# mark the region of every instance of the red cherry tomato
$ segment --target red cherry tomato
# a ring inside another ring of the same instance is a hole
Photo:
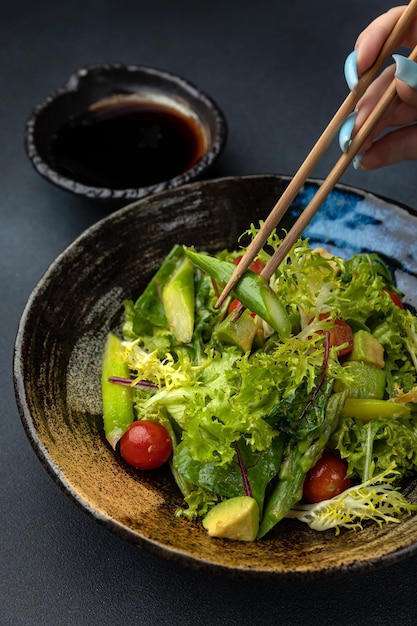
[[[168,432],[161,424],[147,420],[141,420],[131,423],[122,437],[120,441],[120,454],[127,463],[137,469],[154,469],[162,466],[169,458],[172,452],[172,442]]]
[[[334,321],[334,326],[329,330],[330,334],[330,346],[339,346],[346,343],[348,344],[346,347],[338,351],[338,356],[343,356],[347,354],[352,351],[354,342],[353,336],[353,332],[350,326],[343,320],[336,318]]]
[[[384,288],[384,292],[385,292],[388,294],[395,305],[402,309],[404,308],[403,304],[399,296],[395,293],[389,290],[385,289]]]
[[[258,274],[260,274],[264,268],[265,264],[261,259],[257,258],[253,260],[249,266],[249,269]],[[233,261],[233,262],[237,266],[242,258],[242,256],[237,256]]]
[[[320,502],[338,495],[350,487],[351,481],[346,477],[347,463],[339,457],[325,452],[314,467],[307,473],[303,487],[303,497],[307,502],[312,503]]]
[[[228,311],[229,314],[233,311],[237,309],[240,305],[241,304],[239,300],[238,299],[234,299],[229,306]]]
[[[334,318],[333,325],[329,330],[329,339],[331,347],[336,347],[347,343],[347,346],[338,351],[338,357],[343,356],[351,352],[354,344],[353,331],[347,322],[339,318]],[[319,321],[327,318],[329,314],[327,313],[323,313],[319,315]],[[324,331],[318,329],[317,334],[324,334]]]
[[[261,273],[265,266],[265,263],[258,258],[251,262],[249,268],[256,273],[259,274]],[[234,299],[229,306],[228,310],[228,314],[229,314],[240,306],[240,300]],[[233,260],[233,264],[238,265],[243,256],[238,256]],[[251,313],[251,317],[255,317],[255,313]]]
[[[238,299],[234,299],[231,303],[228,308],[228,314],[237,309],[241,304],[241,303]],[[257,315],[255,313],[251,312],[250,314],[253,318]]]

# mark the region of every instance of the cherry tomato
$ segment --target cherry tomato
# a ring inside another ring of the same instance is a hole
[[[120,454],[127,463],[137,469],[154,469],[162,466],[169,458],[172,452],[172,442],[168,432],[161,424],[147,420],[141,420],[131,423],[122,437],[120,441]]]
[[[329,339],[331,347],[336,347],[347,343],[347,346],[338,351],[338,356],[344,356],[352,351],[354,342],[353,331],[347,322],[339,318],[334,318],[333,325],[329,330]],[[327,318],[329,314],[327,313],[323,313],[319,315],[319,319],[322,320]],[[318,329],[317,334],[324,334],[324,331]]]
[[[260,274],[265,267],[265,263],[258,258],[251,262],[249,268],[257,274]],[[240,306],[240,300],[234,299],[229,306],[228,310],[228,314],[229,314]],[[233,261],[234,265],[238,265],[243,256],[237,256]],[[251,313],[251,317],[255,317],[255,313]]]
[[[229,314],[233,311],[237,309],[241,303],[240,302],[238,299],[234,299],[229,306],[228,311]]]
[[[234,299],[231,303],[228,308],[228,314],[240,307],[241,302],[237,299]],[[250,314],[253,318],[257,315],[255,313],[251,312]]]
[[[384,288],[384,292],[385,292],[388,294],[395,305],[402,309],[404,308],[403,304],[399,296],[395,293],[389,290],[385,289]]]
[[[249,269],[258,274],[260,274],[264,268],[265,264],[261,259],[257,258],[253,260],[249,266]],[[237,266],[242,258],[242,256],[237,256],[233,261],[233,262]]]
[[[350,326],[343,320],[336,318],[334,321],[334,326],[329,330],[330,334],[330,346],[338,346],[347,343],[348,345],[344,348],[338,351],[338,356],[343,356],[347,354],[352,351],[354,342],[353,336],[353,332]]]
[[[347,463],[339,457],[325,452],[314,467],[307,473],[303,487],[303,497],[307,502],[312,503],[320,502],[338,495],[350,487],[351,479],[346,477]]]

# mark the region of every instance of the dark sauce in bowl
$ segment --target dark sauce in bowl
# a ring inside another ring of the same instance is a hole
[[[27,120],[25,128],[25,150],[36,172],[49,182],[66,191],[100,201],[132,201],[189,183],[203,176],[220,156],[227,140],[227,124],[225,116],[215,101],[200,88],[178,75],[154,67],[103,63],[82,66],[70,75],[65,85],[52,92],[33,109]]]
[[[118,189],[145,187],[173,178],[187,171],[203,156],[205,149],[205,140],[202,128],[194,118],[171,106],[157,102],[120,96],[106,99],[90,106],[86,112],[72,117],[55,132],[51,140],[51,162],[60,174],[85,185]]]

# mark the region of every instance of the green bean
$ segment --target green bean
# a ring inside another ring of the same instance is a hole
[[[247,308],[258,315],[283,337],[289,337],[291,330],[291,323],[285,308],[263,277],[250,270],[247,270],[233,289],[234,296]],[[185,252],[195,265],[204,271],[221,284],[226,284],[232,275],[236,266],[232,263],[215,258],[205,254],[198,253],[186,247]]]
[[[396,419],[402,417],[409,417],[411,412],[410,407],[404,404],[371,398],[347,398],[342,414],[346,418],[356,417],[363,422],[367,422],[380,419],[385,420]]]

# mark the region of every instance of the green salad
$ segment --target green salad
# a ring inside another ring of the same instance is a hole
[[[224,303],[216,309],[218,297],[245,249],[212,255],[176,244],[139,298],[124,303],[123,336],[109,335],[104,356],[102,378],[104,431],[109,444],[131,465],[143,472],[168,462],[178,487],[178,509],[172,514],[200,521],[213,537],[251,541],[264,537],[284,518],[293,517],[317,530],[361,529],[366,522],[393,523],[417,509],[402,493],[404,481],[417,471],[417,317],[405,306],[388,267],[376,253],[354,254],[348,261],[310,246],[308,240],[299,239],[268,282],[259,273],[282,241],[276,230]],[[257,229],[253,225],[246,235],[254,236]]]

